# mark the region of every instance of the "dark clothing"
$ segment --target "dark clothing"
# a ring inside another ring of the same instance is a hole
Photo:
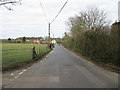
[[[37,55],[35,49],[35,47],[33,47],[33,60]]]

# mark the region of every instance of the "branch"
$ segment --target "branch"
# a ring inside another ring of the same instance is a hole
[[[17,3],[15,0],[14,2],[12,1],[10,2],[8,2],[0,3],[0,5],[4,5],[12,3],[11,4]]]
[[[14,10],[9,7],[5,5],[11,4],[14,5],[16,5],[18,3],[22,4],[20,2],[21,0],[16,1],[12,1],[8,0],[10,1],[2,0],[4,1],[0,0],[1,4],[0,2],[0,6],[4,6],[5,7],[9,10]]]
[[[12,9],[11,8],[4,5],[8,10],[14,10]]]

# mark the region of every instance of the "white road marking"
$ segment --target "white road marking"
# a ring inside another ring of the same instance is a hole
[[[53,49],[52,51],[44,58],[48,58],[50,54],[54,53],[53,52]]]
[[[27,70],[31,68],[29,66]]]
[[[19,77],[20,76],[16,76],[15,79]]]
[[[54,52],[52,50],[50,54]]]
[[[47,55],[46,57],[47,59],[49,55]]]
[[[19,75],[23,74],[23,72],[20,72]]]
[[[13,74],[12,72],[11,76],[15,75]]]
[[[93,65],[95,65],[95,64],[89,61],[87,62]]]
[[[26,70],[26,69],[22,71],[24,72],[28,70]]]

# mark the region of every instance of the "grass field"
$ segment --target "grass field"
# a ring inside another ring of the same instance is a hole
[[[2,64],[3,68],[7,68],[7,67],[16,65],[26,62],[31,62],[32,61],[31,56],[31,50],[35,45],[35,50],[37,54],[37,57],[35,58],[40,57],[44,54],[50,50],[46,48],[48,46],[43,44],[42,45],[40,44],[41,45],[33,44],[2,44]]]

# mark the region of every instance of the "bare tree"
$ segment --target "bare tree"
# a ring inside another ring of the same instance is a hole
[[[107,17],[108,17],[107,14],[108,13],[103,10],[101,10],[94,6],[95,7],[91,6],[90,6],[86,12],[86,18],[85,18],[87,21],[87,23],[90,29],[96,30],[99,29],[103,29],[103,27],[111,25],[110,24],[110,22]]]
[[[73,39],[76,35],[77,34],[81,31],[87,30],[91,30],[98,31],[106,29],[106,27],[109,27],[110,23],[110,22],[107,17],[107,13],[103,10],[101,10],[94,6],[90,6],[87,10],[80,12],[79,15],[77,15],[74,17],[69,18],[68,22],[67,23],[68,26],[70,30],[73,37]]]
[[[9,10],[14,10],[12,8],[8,6],[8,5],[12,4],[11,5],[21,4],[21,0],[0,0],[0,6],[3,6]]]

